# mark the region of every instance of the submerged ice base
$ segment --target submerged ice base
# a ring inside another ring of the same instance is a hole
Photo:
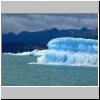
[[[77,38],[63,37],[64,38],[59,38],[53,39],[47,44],[48,48],[48,50],[39,51],[35,52],[35,55],[39,55],[41,56],[37,58],[37,62],[40,63],[60,63],[68,65],[98,65],[98,40],[86,39],[81,38]]]

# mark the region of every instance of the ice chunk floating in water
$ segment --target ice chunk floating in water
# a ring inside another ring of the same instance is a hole
[[[26,51],[28,52],[16,53],[4,53],[5,55],[8,54],[7,55],[20,56],[25,56],[34,55],[34,51],[29,52],[31,51]]]
[[[41,56],[37,58],[37,62],[40,63],[60,63],[68,65],[97,65],[98,63],[98,40],[87,39],[79,38],[61,37],[63,38],[59,38],[53,39],[50,41],[49,42],[47,45],[48,46],[48,50],[44,50],[46,51]]]
[[[32,55],[37,56],[39,56],[44,54],[46,50],[40,50],[34,49],[36,50],[24,52],[18,53],[5,53],[3,54],[7,55],[20,56],[34,56]]]

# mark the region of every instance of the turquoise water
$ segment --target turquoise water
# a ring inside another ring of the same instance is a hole
[[[32,56],[16,56],[6,55],[2,54],[2,86],[97,86],[98,84],[98,68],[96,67],[84,67],[71,66],[53,65],[40,65],[34,64],[30,65],[27,63],[31,62],[36,61],[36,57]]]

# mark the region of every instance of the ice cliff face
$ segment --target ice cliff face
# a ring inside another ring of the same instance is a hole
[[[59,38],[53,39],[50,41],[49,42],[47,45],[48,46],[48,50],[44,50],[46,51],[39,57],[38,57],[37,61],[41,63],[63,63],[67,65],[67,64],[74,65],[97,65],[98,63],[98,40],[86,39],[81,38],[77,38],[63,37],[64,38]]]
[[[48,48],[51,50],[58,50],[56,51],[61,50],[67,51],[78,52],[84,52],[95,53],[99,52],[97,51],[98,49],[98,42],[99,41],[90,39],[76,38],[67,38],[63,37],[65,38],[59,38],[51,40],[48,44]]]

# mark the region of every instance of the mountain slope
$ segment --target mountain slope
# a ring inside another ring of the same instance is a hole
[[[7,34],[2,34],[2,52],[15,52],[32,51],[34,49],[45,49],[48,47],[46,46],[48,42],[52,39],[60,37],[71,37],[78,38],[76,37],[81,38],[94,39],[98,39],[98,31],[97,27],[96,29],[91,29],[83,28],[79,30],[75,29],[65,30],[59,30],[55,28],[53,28],[53,29],[41,31],[36,32],[32,32],[24,31],[22,32],[17,35],[16,34],[11,32]]]

